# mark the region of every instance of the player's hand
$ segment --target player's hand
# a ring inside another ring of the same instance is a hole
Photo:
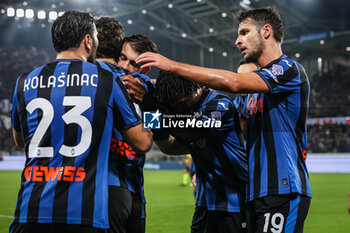
[[[176,62],[169,59],[157,53],[147,52],[146,53],[142,53],[136,60],[136,63],[141,65],[141,67],[142,69],[150,67],[156,67],[160,69],[160,70],[172,72],[176,63]]]
[[[196,175],[195,173],[192,177],[192,183],[194,192],[197,192],[197,186],[196,179]]]
[[[143,101],[144,96],[146,93],[146,89],[141,81],[137,78],[132,77],[131,75],[128,75],[121,78],[122,80],[129,89],[129,94],[137,100],[141,102]]]

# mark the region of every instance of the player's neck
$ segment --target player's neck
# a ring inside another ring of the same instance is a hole
[[[107,62],[112,64],[116,66],[117,66],[117,61],[116,63],[115,59],[111,58],[97,58],[96,60],[104,62]]]
[[[274,44],[269,46],[269,45],[264,49],[262,54],[258,60],[258,65],[259,63],[260,67],[263,67],[267,65],[271,62],[277,59],[283,55],[281,48],[281,44],[280,43],[276,43]]]
[[[87,56],[86,56],[83,54],[79,52],[76,51],[78,50],[67,50],[57,53],[56,59],[78,59],[83,61],[87,61]]]

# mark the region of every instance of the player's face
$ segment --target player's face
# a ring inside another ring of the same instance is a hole
[[[129,43],[124,43],[122,47],[122,50],[118,60],[118,64],[117,65],[125,70],[129,71],[131,73],[137,72],[138,73],[142,73],[143,70],[139,67],[142,65],[136,63],[135,60],[140,55],[136,52],[134,50]]]
[[[92,47],[91,52],[87,60],[88,62],[95,63],[96,58],[96,54],[99,41],[98,43],[98,40],[96,27],[94,24],[94,32],[92,36]]]
[[[262,54],[264,46],[262,37],[257,29],[256,25],[249,19],[247,19],[239,24],[238,33],[238,37],[235,43],[238,48],[240,49],[245,60],[249,62],[255,62],[259,59]]]

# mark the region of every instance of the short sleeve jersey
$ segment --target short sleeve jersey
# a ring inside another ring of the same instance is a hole
[[[27,74],[23,74],[18,78],[13,94],[12,125],[14,129],[21,132],[25,145],[26,163],[21,179],[21,187],[18,195],[14,219],[14,223],[51,223],[80,224],[105,229],[109,228],[108,219],[108,166],[109,148],[113,127],[121,131],[141,123],[139,116],[135,114],[134,107],[127,97],[127,91],[118,78],[112,73],[93,64],[79,60],[58,60],[40,67]]]
[[[269,195],[274,195],[294,193],[298,193],[311,197],[311,193],[310,188],[307,169],[305,164],[306,154],[306,120],[308,111],[309,91],[309,83],[308,78],[304,69],[301,65],[284,55],[255,72],[263,79],[269,88],[269,93],[249,94],[246,98],[245,105],[243,109],[244,116],[247,120],[248,133],[247,140],[248,165],[249,169],[249,178],[247,196],[248,201]]]

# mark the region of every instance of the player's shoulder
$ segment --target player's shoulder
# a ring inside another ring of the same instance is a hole
[[[230,98],[227,96],[223,94],[213,91],[210,90],[209,92],[209,96],[207,98],[205,105],[206,110],[211,111],[220,111],[225,112],[230,110],[233,108],[233,104]]]

